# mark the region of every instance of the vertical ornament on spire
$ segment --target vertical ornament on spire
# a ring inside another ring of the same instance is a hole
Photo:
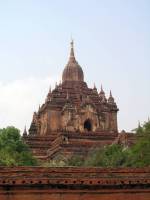
[[[70,56],[73,56],[74,58],[74,42],[72,38],[70,45],[71,43],[71,52]]]
[[[94,93],[97,93],[97,89],[95,84],[94,82],[94,86],[93,89]]]
[[[23,136],[27,136],[27,133],[26,126],[25,126],[23,134]]]
[[[110,89],[110,97],[112,97],[112,93]]]
[[[71,44],[70,42],[71,47],[70,52],[69,63],[72,62],[76,62],[74,52],[74,42],[72,38],[71,40]]]
[[[57,81],[55,84],[55,89],[56,89],[58,85],[57,86]]]
[[[99,96],[104,95],[105,95],[105,93],[103,89],[102,84],[101,85],[101,89],[99,94],[101,95]]]
[[[112,104],[116,103],[114,101],[114,98],[113,98],[111,90],[110,89],[110,94],[108,99],[108,103]]]
[[[51,84],[49,88],[49,92],[51,95]]]
[[[107,100],[105,96],[105,93],[103,89],[102,84],[101,85],[101,89],[99,95],[101,102],[105,103],[106,101],[107,103]]]
[[[39,113],[41,108],[40,103],[39,106],[38,113]]]

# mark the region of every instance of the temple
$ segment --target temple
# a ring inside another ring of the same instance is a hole
[[[67,157],[74,154],[85,155],[93,148],[104,146],[108,144],[111,144],[115,141],[120,141],[120,136],[118,139],[118,135],[117,116],[118,108],[112,95],[111,90],[108,99],[101,85],[101,88],[99,92],[95,85],[94,88],[89,88],[84,80],[84,75],[83,71],[81,67],[78,63],[75,57],[74,50],[74,44],[72,40],[71,42],[70,53],[68,62],[63,71],[62,76],[62,82],[58,86],[57,83],[53,90],[50,89],[43,105],[39,108],[38,112],[34,112],[32,122],[29,131],[29,135],[26,130],[26,128],[23,134],[23,137],[25,141],[30,147],[33,153],[37,158],[42,159],[54,159],[62,155]]]

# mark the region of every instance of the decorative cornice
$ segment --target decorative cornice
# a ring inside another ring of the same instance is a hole
[[[31,186],[31,185],[40,187],[42,185],[53,186],[53,188],[58,188],[60,184],[62,188],[80,189],[93,188],[97,189],[104,188],[102,189],[115,188],[122,189],[143,188],[150,188],[150,168],[120,168],[116,169],[102,168],[76,168],[70,167],[54,168],[32,167],[0,167],[0,186],[26,186]]]

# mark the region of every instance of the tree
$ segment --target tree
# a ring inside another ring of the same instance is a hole
[[[143,167],[150,166],[150,122],[149,119],[147,123],[146,121],[143,126],[139,128],[142,130],[140,133],[138,128],[136,132],[138,135],[138,139],[136,143],[129,149],[128,150],[128,158],[125,164],[126,166],[133,167]]]
[[[138,127],[132,130],[134,132],[137,134],[139,134],[143,133],[143,128],[140,123],[139,121]]]
[[[3,166],[28,166],[37,165],[37,161],[36,160],[32,155],[27,145],[23,143],[19,130],[14,127],[6,127],[8,128],[0,129],[0,165]]]
[[[84,165],[87,166],[93,166],[110,167],[118,167],[122,166],[126,159],[126,155],[123,149],[120,145],[112,144],[114,145],[110,145],[103,148],[97,149],[90,153],[86,160],[85,161]]]
[[[143,130],[144,134],[150,135],[150,120],[147,121],[149,122],[145,122],[143,126]]]

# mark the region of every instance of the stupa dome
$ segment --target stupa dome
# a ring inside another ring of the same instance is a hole
[[[84,81],[84,76],[83,71],[81,67],[78,63],[75,58],[74,53],[73,40],[71,43],[71,48],[70,53],[69,60],[66,66],[63,71],[62,80],[63,82],[68,81]]]

